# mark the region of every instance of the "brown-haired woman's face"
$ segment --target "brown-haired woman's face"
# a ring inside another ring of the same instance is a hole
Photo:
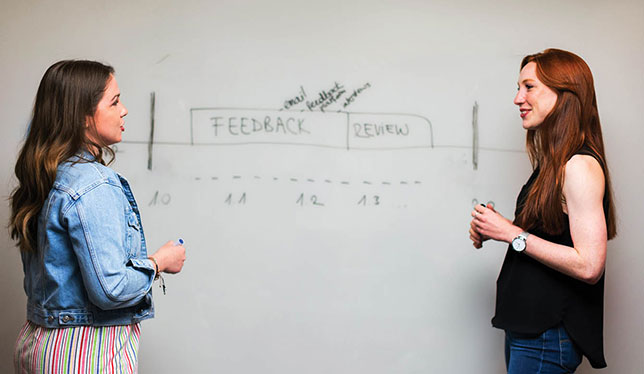
[[[112,145],[121,141],[124,128],[124,122],[123,118],[128,112],[120,99],[120,91],[115,78],[110,76],[105,89],[103,96],[99,102],[93,117],[93,122],[95,126],[95,132],[89,124],[87,131],[87,137],[94,142],[104,146]]]
[[[523,128],[528,129],[535,129],[542,123],[545,118],[552,110],[557,100],[557,94],[537,78],[536,71],[536,62],[530,62],[523,67],[520,73],[518,84],[518,92],[514,99],[514,103],[519,106],[520,116],[523,121]]]

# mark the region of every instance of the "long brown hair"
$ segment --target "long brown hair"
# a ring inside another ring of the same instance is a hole
[[[588,149],[597,159],[603,170],[605,180],[604,205],[608,239],[612,239],[616,234],[616,223],[609,172],[607,165],[592,74],[587,64],[578,55],[558,49],[548,49],[540,53],[526,56],[521,63],[521,69],[531,62],[536,63],[536,74],[538,79],[557,94],[557,100],[552,110],[537,129],[528,130],[526,143],[528,152],[533,168],[539,168],[539,174],[529,192],[522,210],[514,223],[526,229],[534,228],[538,224],[549,234],[560,234],[565,224],[565,219],[562,209],[562,192],[564,180],[565,165],[569,159],[583,148]]]
[[[107,83],[114,71],[112,67],[94,61],[66,60],[53,64],[45,73],[40,83],[35,100],[32,118],[24,144],[18,156],[15,168],[18,185],[10,195],[11,215],[9,226],[12,239],[17,240],[20,251],[36,251],[37,223],[39,213],[54,183],[58,165],[84,149],[90,151],[94,160],[105,164],[103,157],[103,149],[113,157],[113,151],[89,140],[86,135],[86,128],[96,131],[92,118],[103,95]]]

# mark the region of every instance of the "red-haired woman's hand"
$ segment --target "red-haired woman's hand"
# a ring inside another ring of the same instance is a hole
[[[470,233],[472,238],[472,232],[477,234],[481,244],[484,240],[491,239],[510,243],[517,235],[523,231],[522,229],[516,226],[508,219],[504,217],[496,211],[492,205],[487,207],[482,205],[476,205],[471,213],[472,217]],[[474,239],[472,239],[475,244]]]

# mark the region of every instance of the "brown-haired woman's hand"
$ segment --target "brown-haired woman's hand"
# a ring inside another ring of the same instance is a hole
[[[159,272],[164,272],[173,274],[181,271],[186,257],[186,251],[183,245],[174,243],[173,241],[168,241],[151,256],[155,259],[159,267]]]

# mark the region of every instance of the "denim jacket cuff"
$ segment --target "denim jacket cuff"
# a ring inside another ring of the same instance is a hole
[[[131,258],[129,261],[134,268],[139,269],[145,269],[150,271],[153,276],[156,273],[156,269],[154,264],[150,259]]]

